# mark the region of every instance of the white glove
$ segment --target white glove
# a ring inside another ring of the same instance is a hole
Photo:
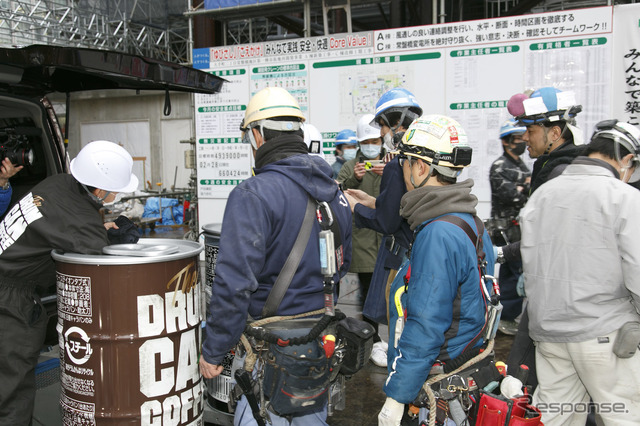
[[[378,426],[399,426],[404,412],[404,404],[398,402],[392,398],[388,397],[387,398],[384,405],[381,411],[378,416]]]

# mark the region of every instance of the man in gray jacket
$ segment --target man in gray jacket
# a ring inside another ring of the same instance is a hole
[[[534,402],[543,413],[542,421],[548,426],[585,424],[590,397],[605,424],[626,425],[637,424],[640,414],[640,355],[637,351],[640,331],[640,192],[626,183],[640,174],[640,130],[627,123],[608,120],[599,123],[584,156],[577,157],[560,176],[549,181],[535,192],[521,212],[522,241],[521,246],[525,275],[525,289],[528,297],[529,331],[537,346],[536,360],[539,385],[534,395]]]

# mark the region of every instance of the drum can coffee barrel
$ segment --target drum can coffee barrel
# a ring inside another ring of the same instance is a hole
[[[201,342],[201,300],[198,259],[203,246],[193,241],[161,239],[142,239],[136,244],[124,244],[105,247],[105,255],[95,256],[53,252],[57,273],[58,325],[61,371],[61,410],[64,425],[203,425],[203,381],[198,365]]]

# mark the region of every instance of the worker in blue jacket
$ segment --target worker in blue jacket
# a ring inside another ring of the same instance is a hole
[[[360,190],[352,189],[346,191],[354,216],[355,227],[372,229],[383,235],[368,293],[363,308],[363,315],[378,323],[387,324],[386,296],[388,285],[393,279],[402,262],[412,237],[412,233],[405,219],[399,215],[400,199],[406,192],[402,171],[397,160],[388,154],[385,158],[385,165],[380,185],[380,194],[375,198]],[[372,124],[380,128],[380,134],[383,139],[383,144],[388,152],[394,151],[403,134],[412,122],[422,114],[422,110],[413,94],[404,88],[394,88],[383,94],[376,104],[375,116]],[[381,341],[374,344],[371,356],[372,363],[382,367],[386,366],[387,342]]]
[[[478,234],[476,215],[477,198],[470,193],[474,182],[470,179],[457,183],[457,177],[471,161],[471,149],[467,144],[467,135],[459,123],[452,119],[441,115],[429,115],[418,119],[407,130],[399,147],[399,158],[408,192],[402,197],[400,210],[415,235],[409,261],[403,265],[392,285],[389,304],[390,312],[388,377],[384,386],[387,399],[379,416],[379,425],[399,425],[404,411],[404,405],[415,401],[435,362],[447,362],[483,344],[483,334],[487,309],[487,293],[481,280],[475,243],[461,226],[447,221],[452,217],[460,219],[469,226],[475,240]],[[486,229],[482,234],[488,265],[485,273],[493,274],[493,249]]]
[[[348,272],[351,256],[351,213],[347,200],[332,177],[332,167],[319,157],[309,155],[300,130],[304,117],[295,99],[284,88],[264,88],[254,95],[248,104],[242,125],[243,139],[251,142],[255,159],[255,176],[240,183],[229,195],[223,221],[218,255],[200,363],[201,372],[207,378],[217,377],[223,370],[222,362],[225,355],[239,340],[249,316],[255,319],[260,318],[267,298],[293,246],[304,218],[309,197],[320,202],[328,202],[341,233],[334,238],[342,242],[342,260],[334,277],[336,283]],[[320,224],[315,219],[310,236],[298,267],[275,315],[293,315],[315,311],[324,307],[323,277],[321,270],[319,240]],[[326,424],[326,406],[319,411],[293,417],[291,425]],[[256,424],[244,395],[236,407],[235,424]],[[271,422],[282,418],[270,412]]]

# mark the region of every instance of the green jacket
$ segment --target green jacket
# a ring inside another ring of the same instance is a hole
[[[352,256],[351,265],[349,271],[356,273],[373,273],[379,248],[382,240],[382,234],[366,228],[356,228],[354,220],[352,235]],[[369,171],[366,172],[361,181],[357,180],[354,174],[354,169],[355,165],[363,156],[359,149],[355,158],[344,163],[340,171],[336,180],[341,183],[344,189],[359,189],[376,198],[380,192],[380,188],[381,176]],[[381,159],[385,154],[383,149],[380,156]]]

